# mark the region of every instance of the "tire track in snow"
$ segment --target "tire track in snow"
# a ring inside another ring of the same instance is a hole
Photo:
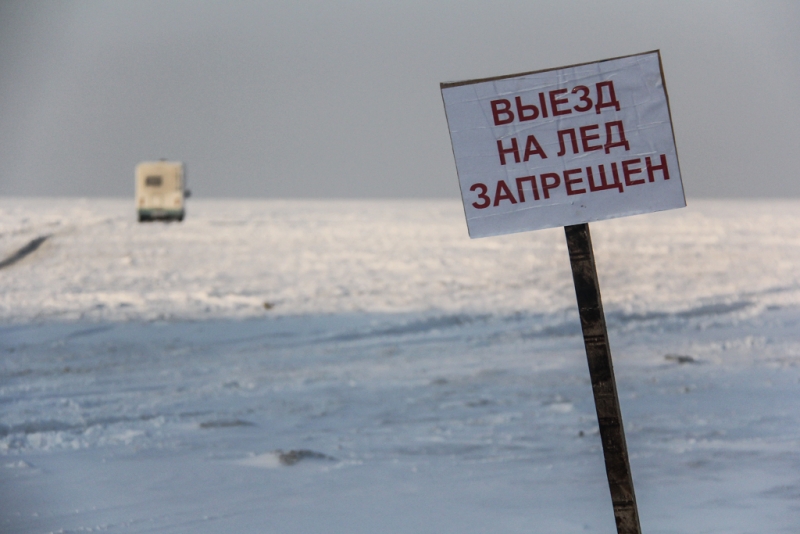
[[[3,269],[16,263],[37,250],[52,234],[47,234],[36,238],[27,243],[27,244],[0,262],[0,269]]]

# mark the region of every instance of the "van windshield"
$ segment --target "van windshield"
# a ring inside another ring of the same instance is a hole
[[[163,181],[163,180],[162,176],[147,176],[145,180],[145,185],[147,186],[158,187],[162,185]]]

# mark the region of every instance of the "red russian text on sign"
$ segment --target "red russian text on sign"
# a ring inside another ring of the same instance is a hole
[[[550,199],[561,188],[567,196],[571,196],[612,191],[622,193],[628,188],[655,182],[655,171],[661,172],[661,180],[668,181],[670,177],[665,154],[660,154],[660,165],[652,165],[650,158],[645,158],[645,163],[639,158],[580,168],[567,169],[561,172],[552,172],[516,178],[512,181],[503,179],[497,181],[492,195],[486,183],[474,183],[469,189],[474,195],[471,203],[474,208],[482,210],[491,207],[501,206],[503,201],[513,204],[531,202]],[[526,198],[526,189],[532,194]]]
[[[598,115],[606,108],[620,109],[620,104],[616,96],[613,81],[598,82],[594,87],[594,92],[584,85],[577,85],[571,89],[565,88],[538,93],[538,106],[529,102],[523,104],[523,96],[514,96],[514,108],[510,100],[505,98],[490,101],[493,119],[496,126],[509,124],[515,121],[522,122],[530,121],[540,118],[547,118],[551,115],[555,117],[589,111],[593,108]],[[576,99],[570,96],[576,94]]]

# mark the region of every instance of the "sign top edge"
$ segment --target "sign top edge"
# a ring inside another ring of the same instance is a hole
[[[549,68],[538,70],[498,76],[476,79],[453,82],[445,82],[439,84],[441,90],[462,86],[507,79],[523,76],[582,66],[600,63],[633,57],[653,54],[657,54],[660,62],[660,49],[656,49],[645,52],[614,57],[596,61],[592,61],[569,65]]]

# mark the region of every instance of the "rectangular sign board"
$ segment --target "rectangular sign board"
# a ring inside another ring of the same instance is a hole
[[[469,233],[474,238],[583,223],[686,206],[659,51],[591,63],[495,78],[440,84],[443,97]]]

